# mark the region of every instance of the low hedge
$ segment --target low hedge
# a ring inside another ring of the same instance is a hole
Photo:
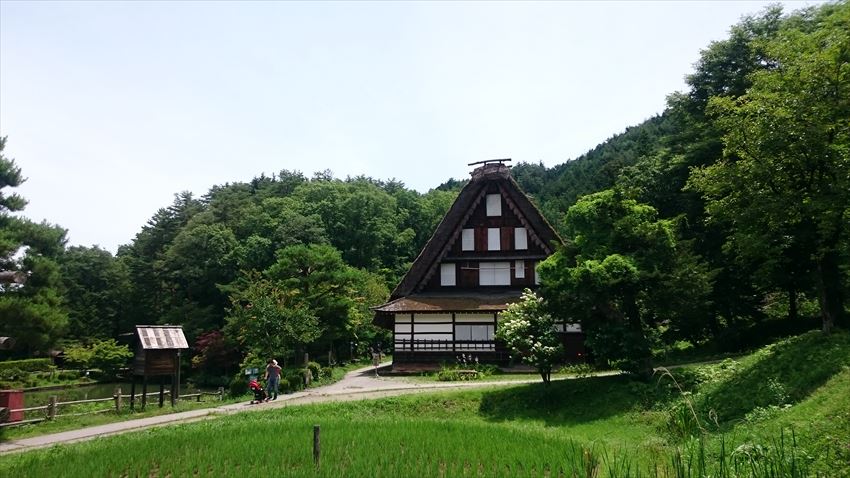
[[[28,372],[50,371],[53,367],[52,359],[47,358],[41,358],[37,359],[13,360],[0,362],[0,371],[12,369],[17,369],[21,371]]]

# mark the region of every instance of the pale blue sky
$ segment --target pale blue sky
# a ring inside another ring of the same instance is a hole
[[[8,136],[6,155],[15,158],[29,180],[19,190],[30,202],[24,215],[67,227],[71,244],[100,245],[112,251],[130,241],[157,209],[171,204],[173,194],[187,189],[201,196],[214,184],[239,181],[285,169],[312,173],[329,168],[337,178],[362,174],[382,179],[395,178],[424,193],[450,177],[466,178],[469,162],[505,157],[552,166],[576,157],[611,136],[664,110],[666,95],[685,88],[683,79],[710,41],[723,39],[742,15],[759,11],[769,2],[469,2],[309,2],[23,2],[0,0],[0,135]],[[783,2],[789,10],[818,2]]]

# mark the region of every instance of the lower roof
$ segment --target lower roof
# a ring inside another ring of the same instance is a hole
[[[510,303],[517,302],[521,296],[521,291],[515,290],[507,290],[488,293],[479,292],[421,293],[402,297],[373,308],[376,313],[374,324],[381,326],[388,326],[391,322],[390,315],[400,313],[429,313],[452,312],[499,312],[505,310]]]

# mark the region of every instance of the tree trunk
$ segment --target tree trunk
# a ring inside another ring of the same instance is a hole
[[[820,291],[819,298],[823,323],[822,329],[825,334],[829,334],[835,325],[844,325],[843,317],[844,313],[840,271],[838,266],[839,260],[839,255],[837,250],[833,249],[828,249],[817,261]]]

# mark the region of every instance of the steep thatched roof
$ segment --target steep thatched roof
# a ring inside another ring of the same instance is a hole
[[[472,179],[463,189],[405,276],[391,294],[390,301],[408,296],[420,290],[438,269],[441,261],[461,235],[462,228],[493,184],[497,186],[506,204],[517,216],[528,232],[529,240],[541,247],[548,255],[554,252],[554,244],[561,243],[561,239],[542,214],[521,190],[516,182],[510,175],[509,167],[500,164],[486,164],[472,171]]]

